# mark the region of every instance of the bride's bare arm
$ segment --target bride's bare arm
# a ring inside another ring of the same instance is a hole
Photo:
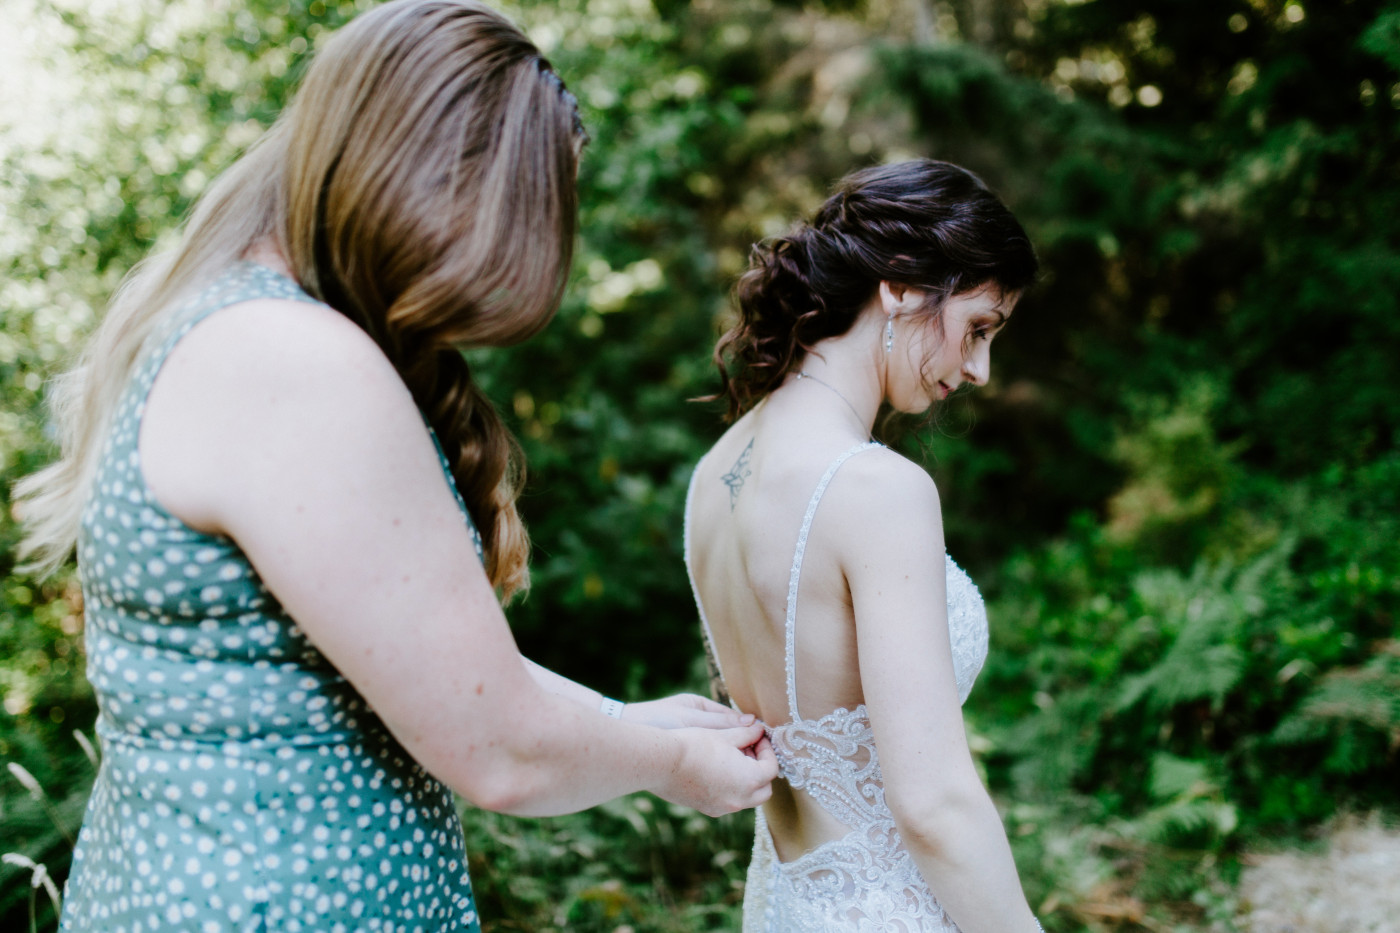
[[[164,506],[198,529],[233,537],[307,636],[364,696],[389,729],[428,771],[481,807],[530,816],[569,812],[642,788],[713,814],[751,806],[766,799],[775,762],[743,753],[762,736],[760,727],[664,731],[610,719],[541,687],[518,652],[410,394],[375,344],[347,319],[321,306],[258,300],[217,312],[195,328],[170,355],[149,398],[140,446],[148,481]]]
[[[893,453],[882,451],[849,463],[828,494],[841,528],[840,558],[853,598],[861,682],[880,757],[886,799],[903,838],[935,896],[964,933],[1034,933],[1038,927],[1025,898],[1000,817],[978,775],[967,744],[954,671],[947,616],[943,537],[937,488],[923,470]]]

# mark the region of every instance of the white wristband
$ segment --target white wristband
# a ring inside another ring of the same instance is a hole
[[[623,702],[604,696],[601,698],[600,711],[604,714],[615,719],[620,719],[625,705]]]

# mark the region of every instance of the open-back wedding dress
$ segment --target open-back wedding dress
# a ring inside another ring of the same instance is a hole
[[[798,709],[795,662],[797,598],[804,553],[815,512],[829,483],[847,458],[880,446],[872,441],[846,451],[829,466],[809,501],[796,543],[786,602],[784,653],[789,722],[770,726],[768,733],[780,766],[781,780],[813,797],[825,811],[850,829],[845,836],[822,843],[790,862],[779,861],[762,809],[758,811],[753,856],[748,872],[743,917],[743,933],[955,933],[958,928],[939,905],[902,842],[886,801],[877,752],[865,706],[834,709],[815,719],[804,718]],[[960,700],[965,702],[988,651],[988,620],[980,594],[966,573],[949,559],[945,561],[949,632]],[[690,554],[689,529],[693,476],[685,510],[685,557],[710,659],[722,686],[723,674],[694,578]]]

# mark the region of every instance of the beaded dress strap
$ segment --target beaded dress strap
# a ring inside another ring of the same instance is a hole
[[[858,445],[837,457],[828,468],[818,484],[807,507],[798,537],[789,582],[785,619],[785,670],[790,719],[795,722],[801,719],[798,708],[795,672],[795,628],[798,593],[803,559],[810,529],[819,503],[827,487],[841,465],[854,454],[884,446],[873,440]]]

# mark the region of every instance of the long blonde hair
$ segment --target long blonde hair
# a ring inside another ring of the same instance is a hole
[[[389,357],[440,438],[459,489],[486,543],[488,575],[506,598],[528,585],[528,540],[515,505],[524,471],[519,446],[473,381],[461,347],[507,346],[543,329],[556,311],[572,256],[577,211],[575,177],[582,131],[575,102],[528,39],[504,16],[473,0],[395,0],[356,18],[319,50],[296,97],[270,130],[208,189],[193,210],[178,248],[139,265],[124,281],[77,366],[56,381],[51,394],[62,459],[16,485],[27,533],[19,553],[35,571],[50,573],[69,558],[114,406],[147,340],[178,302],[262,239],[280,246],[302,288],[355,321]]]

